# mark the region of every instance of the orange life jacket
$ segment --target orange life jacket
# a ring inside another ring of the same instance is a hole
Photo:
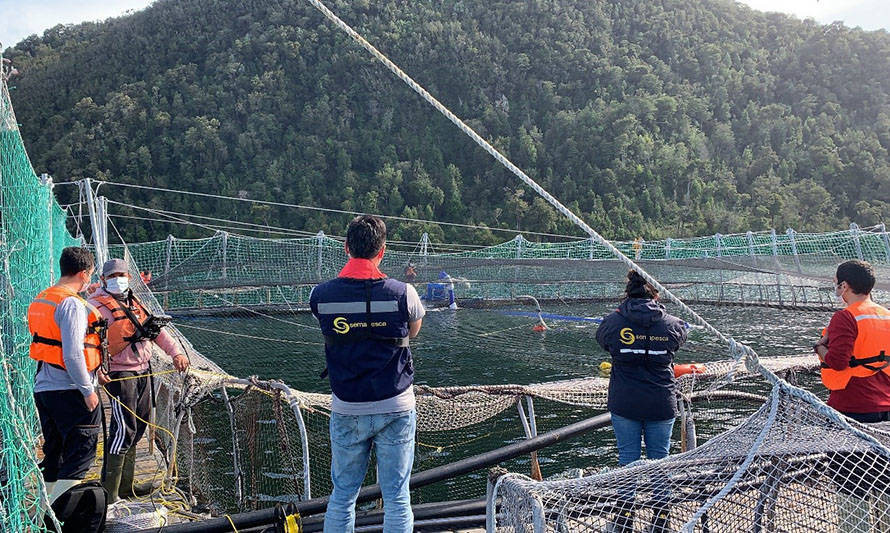
[[[845,389],[852,377],[862,378],[871,376],[882,371],[890,375],[890,339],[890,310],[883,307],[867,299],[867,301],[855,303],[845,308],[855,317],[858,333],[853,348],[848,368],[839,371],[831,368],[823,362],[821,372],[822,383],[830,390],[840,390]]]
[[[128,305],[109,295],[104,294],[93,297],[92,301],[100,307],[104,307],[111,312],[113,320],[108,327],[107,337],[109,354],[112,358],[144,338],[134,322],[127,314],[127,309],[139,323],[140,327],[145,324],[150,315],[138,300],[133,296]]]
[[[53,286],[38,294],[29,306],[27,315],[29,330],[32,336],[29,355],[32,359],[65,369],[63,354],[61,330],[55,320],[54,314],[58,305],[68,297],[75,297],[81,300],[88,309],[88,324],[87,333],[84,340],[84,354],[87,371],[91,372],[100,366],[102,362],[102,340],[99,331],[105,328],[105,323],[98,311],[71,289],[59,286]]]

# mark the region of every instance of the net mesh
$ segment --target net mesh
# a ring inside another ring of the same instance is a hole
[[[877,265],[879,277],[884,273],[890,247],[883,226],[863,228],[853,225],[850,230],[822,234],[762,232],[688,239],[671,239],[643,243],[615,242],[616,247],[634,258],[685,302],[730,305],[758,305],[791,308],[829,309],[835,304],[830,284],[836,264],[846,259],[865,259]],[[151,273],[150,288],[158,294],[166,310],[225,311],[236,304],[285,311],[306,306],[312,285],[336,276],[344,261],[343,242],[324,236],[296,239],[265,239],[221,232],[205,239],[169,239],[132,245],[129,249],[140,268]],[[406,278],[409,264],[415,273],[411,278],[430,299],[443,299],[445,286],[439,276],[443,271],[453,279],[455,296],[465,306],[498,304],[530,295],[543,301],[614,300],[621,296],[624,265],[609,255],[608,250],[590,239],[556,243],[534,243],[518,237],[500,245],[462,252],[437,253],[422,242],[412,250],[389,250],[380,268],[398,278]]]
[[[539,482],[511,473],[500,480],[497,493],[502,498],[497,520],[497,531],[781,531],[886,531],[890,523],[890,496],[887,483],[890,472],[890,433],[879,425],[862,425],[844,418],[811,395],[786,383],[775,384],[767,402],[743,423],[712,438],[697,449],[659,461],[641,461],[623,469],[570,480]]]
[[[38,531],[42,529],[42,515],[39,494],[43,485],[36,463],[35,450],[39,429],[32,393],[35,364],[28,356],[30,337],[25,319],[27,308],[34,296],[54,281],[61,248],[80,244],[66,229],[66,215],[53,198],[51,183],[41,181],[35,174],[25,151],[10,100],[4,72],[0,90],[0,227],[0,353],[0,475],[0,529],[11,532]]]

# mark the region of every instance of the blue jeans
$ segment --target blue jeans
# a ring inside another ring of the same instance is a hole
[[[333,487],[325,516],[324,533],[352,533],[354,529],[356,499],[367,472],[372,444],[375,449],[378,468],[378,481],[381,487],[384,504],[384,533],[410,533],[413,529],[413,514],[410,501],[409,482],[414,456],[416,413],[414,409],[402,412],[372,415],[342,415],[332,412],[330,424],[331,450],[332,455],[331,472]]]
[[[670,442],[674,418],[656,421],[648,421],[628,419],[612,413],[611,420],[614,430],[617,443],[619,458],[619,466],[624,466],[640,459],[641,455],[641,440],[645,440],[647,459],[660,459],[665,457],[669,454]]]

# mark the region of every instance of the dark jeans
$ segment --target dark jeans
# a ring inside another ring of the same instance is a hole
[[[43,451],[44,459],[40,464],[45,482],[53,482],[62,479],[83,479],[96,458],[96,454],[101,418],[100,406],[92,411],[88,411],[83,394],[79,390],[39,391],[34,396],[44,439]]]

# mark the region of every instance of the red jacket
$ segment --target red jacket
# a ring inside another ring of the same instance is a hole
[[[869,377],[852,377],[845,389],[831,391],[827,404],[840,412],[855,413],[870,413],[890,411],[890,375],[883,372],[879,372]],[[857,324],[853,315],[848,310],[842,310],[835,313],[828,326],[827,331],[829,346],[825,359],[826,364],[836,370],[842,370],[848,367],[853,348],[858,332]]]

